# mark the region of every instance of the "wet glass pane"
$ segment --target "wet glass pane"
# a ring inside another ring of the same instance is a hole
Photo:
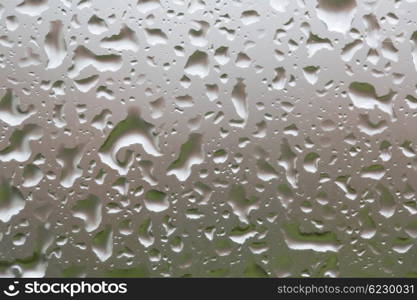
[[[85,0],[1,0],[0,11],[0,277],[82,276],[221,277],[270,277],[407,276],[416,274],[417,205],[416,201],[417,139],[417,8],[415,0],[135,0],[113,1]]]

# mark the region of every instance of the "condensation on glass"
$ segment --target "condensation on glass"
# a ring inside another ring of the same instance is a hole
[[[2,0],[0,4],[0,275],[7,277],[78,276],[227,277],[411,276],[416,274],[417,205],[416,201],[417,139],[417,4],[415,0],[229,0],[139,0],[111,1],[87,0]]]

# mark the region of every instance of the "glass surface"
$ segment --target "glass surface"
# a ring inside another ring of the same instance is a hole
[[[221,277],[277,277],[416,276],[417,205],[416,201],[417,141],[417,0],[217,0],[136,0],[114,1],[84,0],[0,0],[0,277],[82,276]]]

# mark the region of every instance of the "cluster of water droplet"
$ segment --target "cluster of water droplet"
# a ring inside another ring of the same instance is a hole
[[[416,170],[417,86],[414,80],[417,68],[417,9],[413,0],[216,0],[132,0],[105,2],[98,0],[5,0],[0,3],[0,168],[0,276],[236,276],[400,276],[417,275],[414,240],[417,236]]]

